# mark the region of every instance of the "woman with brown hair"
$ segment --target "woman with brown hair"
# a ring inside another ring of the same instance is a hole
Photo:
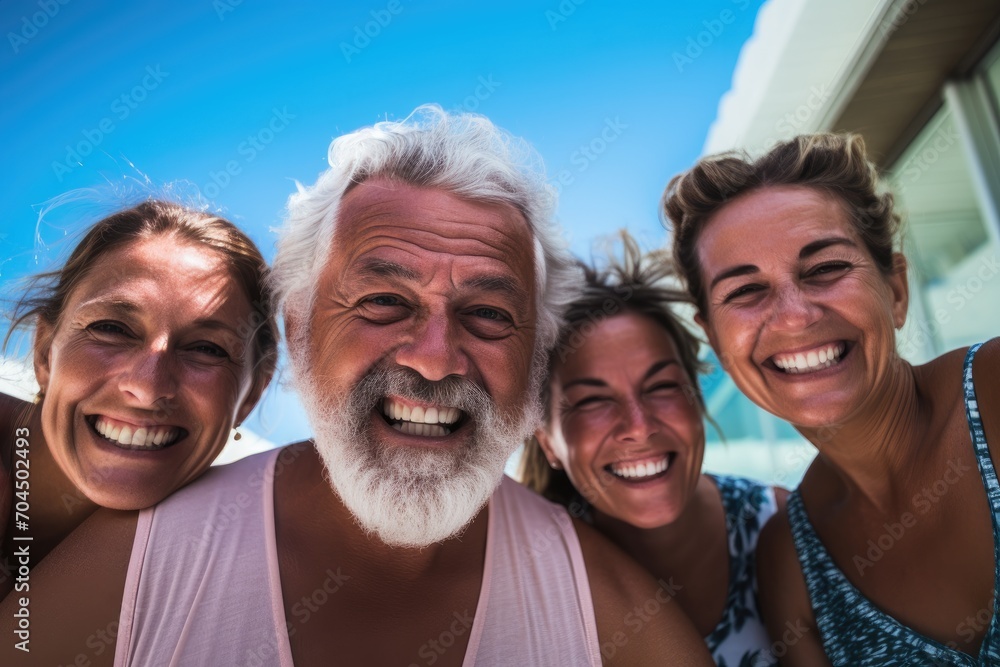
[[[106,217],[91,228],[60,269],[35,277],[14,311],[12,327],[34,326],[33,361],[40,392],[33,404],[0,394],[1,471],[0,504],[4,556],[30,537],[30,562],[35,564],[97,508],[136,509],[150,507],[206,471],[235,428],[247,417],[274,373],[278,333],[271,309],[266,263],[253,242],[230,221],[173,203],[150,200]]]
[[[706,415],[697,378],[702,365],[698,358],[699,343],[671,308],[689,302],[686,295],[663,284],[673,274],[669,259],[661,252],[642,256],[634,240],[623,234],[624,260],[601,271],[585,266],[585,293],[570,305],[544,388],[546,422],[526,445],[521,471],[521,481],[547,498],[567,506],[572,514],[585,519],[650,571],[675,598],[700,631],[717,665],[771,665],[770,644],[757,607],[754,555],[758,531],[784,500],[784,491],[741,478],[701,473],[705,444],[703,419]]]
[[[710,343],[737,386],[758,405],[793,424],[819,451],[798,489],[762,533],[758,560],[763,610],[773,639],[783,642],[787,665],[1000,665],[1000,633],[994,611],[1000,549],[1000,491],[994,466],[1000,439],[1000,339],[953,351],[916,367],[897,354],[895,333],[905,322],[909,297],[905,257],[895,250],[899,219],[859,136],[824,134],[798,137],[778,145],[758,159],[732,154],[708,157],[671,181],[664,196],[665,215],[674,224],[674,252]]]

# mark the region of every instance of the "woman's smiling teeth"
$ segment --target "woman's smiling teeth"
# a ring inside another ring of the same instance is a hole
[[[777,354],[772,356],[772,361],[777,368],[789,374],[802,374],[818,371],[838,364],[846,348],[845,343],[840,342],[827,345],[804,352],[792,354]]]
[[[384,398],[382,408],[383,413],[394,429],[409,435],[440,437],[451,433],[462,415],[461,409],[445,406],[436,406],[426,407],[405,405],[390,398]]]
[[[94,429],[105,438],[120,446],[125,446],[136,449],[161,449],[175,442],[180,434],[181,429],[170,426],[141,426],[124,424],[110,420],[102,416],[97,416],[93,423]]]
[[[606,469],[617,477],[633,480],[639,480],[651,477],[664,472],[669,468],[671,458],[671,454],[667,454],[658,460],[641,462],[637,463],[627,462],[609,464]]]

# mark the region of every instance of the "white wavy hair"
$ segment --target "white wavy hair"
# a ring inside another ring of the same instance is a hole
[[[555,344],[562,316],[581,288],[582,277],[553,218],[557,198],[554,188],[547,183],[541,158],[528,143],[500,129],[482,115],[467,113],[449,114],[436,104],[420,106],[404,120],[380,122],[334,139],[328,150],[329,167],[310,188],[297,183],[297,192],[288,199],[286,222],[281,231],[272,276],[276,306],[300,321],[308,323],[320,274],[328,259],[341,200],[350,189],[370,178],[383,177],[414,185],[441,188],[469,201],[509,204],[522,213],[533,233],[538,317],[535,353],[548,353]],[[305,334],[309,326],[299,328]],[[290,349],[297,341],[289,341]]]

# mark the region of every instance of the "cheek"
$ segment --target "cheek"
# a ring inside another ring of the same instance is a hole
[[[475,372],[481,378],[488,393],[492,395],[497,402],[519,405],[525,402],[529,388],[532,356],[533,348],[530,344],[526,345],[521,341],[506,340],[504,345],[500,345],[495,341],[489,342],[474,338],[463,338],[458,345],[468,357]]]
[[[723,369],[731,373],[741,360],[747,358],[751,353],[760,330],[760,324],[754,321],[749,321],[744,317],[727,314],[716,318],[713,329],[713,334],[716,354]]]
[[[187,373],[179,379],[179,383],[188,387],[194,395],[195,405],[213,406],[212,411],[216,413],[217,419],[224,415],[227,419],[237,410],[239,401],[245,390],[249,388],[251,382],[248,370],[239,372],[231,368],[219,368],[200,369]]]
[[[571,454],[578,458],[589,458],[595,455],[597,447],[616,422],[614,412],[610,407],[582,412],[578,412],[564,418],[562,425],[563,434],[571,450]]]
[[[79,401],[107,391],[108,387],[115,388],[114,377],[114,370],[119,364],[117,356],[99,348],[76,343],[68,345],[55,345],[51,348],[48,380],[45,394],[48,399],[43,414],[50,412],[53,420],[62,417],[55,415],[54,410],[73,410]],[[50,421],[45,427],[50,430],[54,424]],[[57,406],[55,400],[60,401]]]
[[[689,417],[689,421],[685,424],[684,423],[687,440],[695,451],[699,451],[703,457],[705,446],[705,436],[704,425],[700,413],[695,413]],[[698,468],[700,469],[700,462]]]
[[[50,447],[57,444],[60,440],[53,435],[61,432],[57,425],[58,417],[56,413],[58,408],[67,406],[57,405],[56,401],[50,396],[47,395],[41,407],[41,423],[43,432],[50,443]]]
[[[687,431],[696,427],[701,421],[693,389],[683,389],[665,396],[648,399],[659,420],[672,427],[680,427]]]
[[[98,347],[71,341],[65,344],[53,344],[50,354],[50,386],[57,386],[67,383],[71,383],[84,378],[94,378],[100,369],[107,369],[114,361],[116,355]]]
[[[373,355],[372,350],[381,350],[383,354],[392,347],[389,342],[392,337],[392,326],[377,326],[367,325],[357,320],[351,321],[342,315],[328,318],[312,330],[324,332],[321,336],[313,336],[310,355],[313,372],[329,377],[343,377],[353,380],[358,368],[367,369],[381,355]]]

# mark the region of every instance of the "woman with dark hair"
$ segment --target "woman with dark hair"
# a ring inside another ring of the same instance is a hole
[[[671,264],[663,252],[642,256],[634,240],[623,234],[624,260],[601,271],[585,266],[585,294],[570,305],[544,388],[546,423],[526,445],[520,476],[525,484],[588,521],[651,572],[682,607],[704,637],[717,665],[771,665],[770,644],[756,604],[754,553],[759,529],[783,501],[784,491],[741,478],[702,473],[705,410],[697,380],[699,343],[671,309],[675,304],[690,303],[685,294],[663,284],[671,275]]]
[[[759,406],[786,420],[815,445],[819,453],[786,506],[763,531],[758,553],[762,605],[773,639],[782,641],[788,665],[1000,665],[1000,633],[995,612],[1000,546],[1000,491],[994,466],[1000,441],[1000,339],[950,352],[917,367],[898,356],[896,331],[904,325],[908,305],[907,262],[894,246],[900,221],[859,136],[823,134],[799,137],[780,144],[758,159],[732,154],[708,157],[671,181],[664,196],[665,213],[674,226],[674,251],[709,341],[737,386]]]
[[[33,404],[0,394],[0,502],[3,554],[9,557],[22,539],[30,538],[31,563],[37,562],[99,506],[117,509],[142,509],[153,505],[206,471],[241,421],[249,414],[274,372],[278,334],[270,303],[266,264],[253,242],[230,221],[172,203],[150,200],[96,222],[60,269],[35,277],[15,309],[11,328],[34,326],[33,357],[39,392]]]

